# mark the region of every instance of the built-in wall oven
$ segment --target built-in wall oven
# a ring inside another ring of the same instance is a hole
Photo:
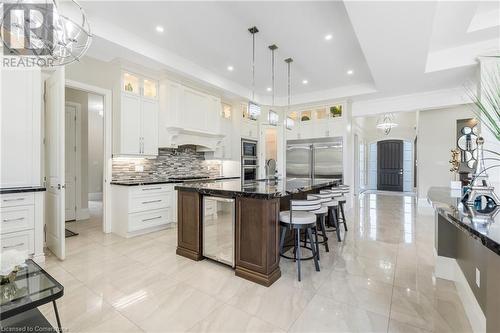
[[[258,160],[257,141],[243,139],[241,142],[241,167],[242,171],[241,174],[241,178],[244,183],[253,181],[257,180],[258,168]]]

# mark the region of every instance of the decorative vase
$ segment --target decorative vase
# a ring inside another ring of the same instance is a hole
[[[0,285],[4,285],[12,283],[15,281],[19,269],[17,266],[12,272],[7,275],[1,275],[0,278]]]

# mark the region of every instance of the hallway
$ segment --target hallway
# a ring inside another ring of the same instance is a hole
[[[362,194],[349,214],[348,221],[349,229],[342,244],[330,236],[330,253],[321,252],[321,272],[315,272],[313,263],[309,261],[304,264],[302,283],[297,281],[295,263],[285,259],[281,260],[282,277],[270,287],[266,288],[236,277],[230,268],[205,261],[195,262],[175,255],[177,229],[171,229],[130,239],[96,233],[97,229],[78,230],[81,235],[67,239],[69,251],[67,260],[60,262],[49,255],[45,268],[65,286],[65,296],[59,301],[63,326],[73,331],[101,332],[152,331],[198,331],[227,332],[246,331],[341,332],[346,331],[369,332],[471,332],[470,327],[453,283],[434,277],[433,232],[434,217],[417,211],[415,197],[380,194]],[[43,312],[52,322],[54,318],[51,307],[45,307]]]

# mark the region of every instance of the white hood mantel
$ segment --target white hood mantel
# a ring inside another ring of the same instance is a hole
[[[170,148],[185,145],[193,145],[197,146],[197,151],[204,152],[215,151],[219,146],[221,142],[225,135],[221,134],[217,134],[191,129],[186,129],[178,127],[167,127],[166,131]]]

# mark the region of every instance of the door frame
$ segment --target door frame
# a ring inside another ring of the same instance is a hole
[[[104,233],[111,233],[112,222],[111,201],[112,201],[111,192],[112,166],[112,91],[107,89],[77,81],[66,79],[65,82],[65,87],[66,87],[104,96],[104,115],[103,119],[104,123],[104,131],[103,168],[103,215],[102,213],[103,220],[102,227]]]
[[[81,141],[81,104],[73,102],[65,101],[65,107],[67,105],[75,107],[75,114],[76,118],[75,122],[76,130],[75,144],[76,148],[75,173],[76,177],[75,184],[75,203],[76,207],[75,214],[75,221],[82,219],[81,190]],[[65,195],[69,194],[66,190]],[[85,218],[89,218],[86,215]],[[67,158],[67,156],[64,157]]]
[[[389,142],[399,143],[401,146],[401,167],[402,173],[397,175],[401,176],[400,177],[400,182],[401,182],[400,186],[401,190],[388,190],[386,191],[404,192],[404,140],[399,139],[387,138],[389,139],[379,140],[377,142],[377,190],[381,192],[380,185],[380,180],[381,170],[380,165],[381,161],[380,157],[380,146],[382,143]]]

